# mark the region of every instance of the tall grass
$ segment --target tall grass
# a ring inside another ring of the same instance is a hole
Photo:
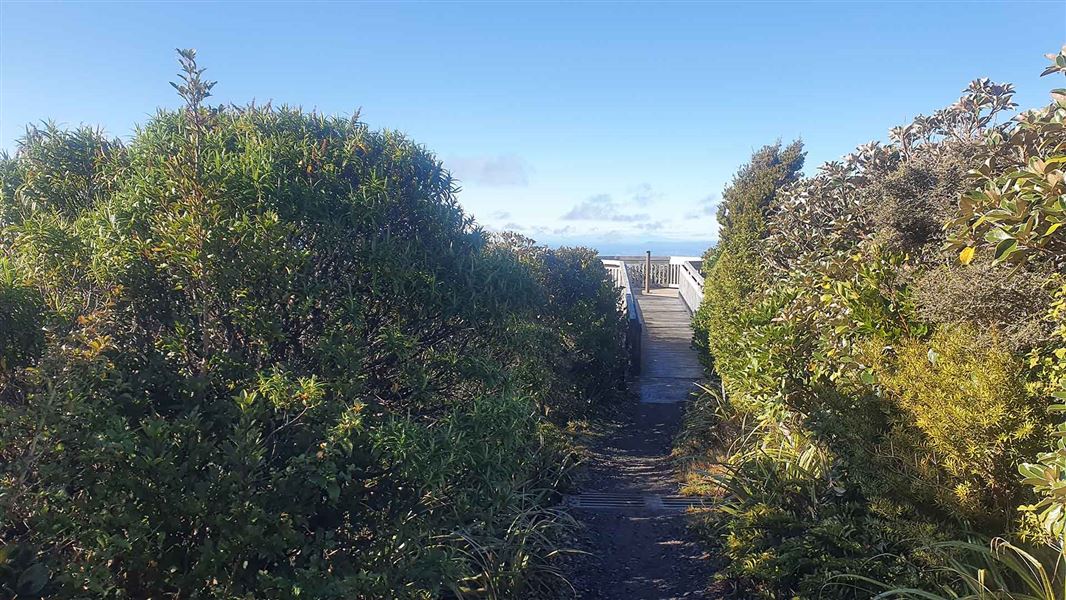
[[[939,591],[893,587],[886,583],[861,576],[847,576],[843,579],[852,579],[887,588],[884,592],[874,596],[875,600],[902,598],[925,600],[1062,600],[1066,591],[1066,563],[1061,553],[1055,555],[1037,550],[1026,550],[1001,538],[997,538],[988,544],[954,541],[932,545],[930,549],[935,552],[941,552],[950,557],[943,571],[949,582]]]

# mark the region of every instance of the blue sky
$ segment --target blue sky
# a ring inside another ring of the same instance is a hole
[[[176,70],[174,47],[196,47],[211,79],[217,79],[216,102],[275,101],[342,115],[359,109],[371,127],[400,129],[438,154],[462,181],[461,203],[487,228],[515,228],[543,242],[593,245],[608,253],[644,250],[676,254],[699,253],[717,237],[712,208],[723,188],[754,148],[778,139],[803,138],[809,151],[807,172],[871,139],[883,139],[890,127],[952,103],[969,81],[980,76],[1015,83],[1022,108],[1043,105],[1054,82],[1038,78],[1047,54],[1066,42],[1066,1],[1035,3],[585,3],[432,3],[210,4],[0,3],[0,147],[11,149],[27,123],[49,118],[65,124],[100,124],[113,135],[126,136],[159,107],[176,107],[179,101],[168,84]]]

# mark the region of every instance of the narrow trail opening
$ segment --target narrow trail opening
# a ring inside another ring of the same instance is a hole
[[[635,383],[641,402],[629,407],[611,433],[592,444],[587,478],[578,494],[566,499],[571,511],[587,528],[584,549],[590,553],[573,578],[579,598],[631,600],[711,597],[706,592],[711,576],[711,562],[686,527],[685,509],[700,500],[678,496],[678,476],[670,459],[672,441],[681,423],[683,405],[703,372],[691,344],[691,316],[674,289],[661,289],[637,296],[644,318],[642,374]]]

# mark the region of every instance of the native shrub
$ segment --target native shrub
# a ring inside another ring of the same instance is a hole
[[[698,309],[693,321],[696,346],[710,351],[703,357],[718,355],[714,350],[715,345],[726,346],[733,343],[725,326],[731,315],[744,307],[748,296],[759,289],[762,281],[757,245],[766,232],[765,213],[779,188],[797,179],[802,168],[805,155],[800,141],[796,141],[784,148],[780,143],[764,147],[754,154],[750,162],[739,170],[732,183],[725,191],[718,209],[718,219],[722,226],[719,235],[719,242],[712,255],[706,256],[703,265],[705,278],[704,291],[705,302]],[[712,329],[716,335],[707,335]]]
[[[495,235],[492,243],[494,247],[512,256],[529,270],[537,283],[532,313],[509,332],[514,343],[522,347],[513,371],[525,392],[536,399],[544,415],[570,417],[584,414],[595,405],[618,397],[627,359],[620,353],[624,346],[625,326],[619,307],[619,294],[609,279],[604,266],[594,250],[579,247],[550,249],[512,231]],[[557,378],[545,379],[542,375],[544,368],[558,374]]]
[[[536,323],[549,285],[513,254],[493,247],[457,203],[455,183],[431,153],[396,132],[370,130],[359,121],[267,106],[210,107],[210,88],[191,51],[182,51],[181,111],[160,111],[128,143],[110,142],[92,130],[31,129],[15,156],[2,159],[0,319],[4,361],[0,382],[0,591],[21,597],[424,598],[452,595],[514,597],[549,584],[552,535],[564,522],[546,507],[567,475],[568,450],[553,426],[537,414],[538,398],[513,371],[569,392],[590,372],[616,389],[607,361],[622,351],[613,326],[620,318],[605,275],[579,250],[553,267],[554,312],[592,320],[566,333],[570,346],[522,346],[513,334]],[[573,406],[611,400],[609,394],[584,394]],[[565,422],[570,405],[558,401],[555,419]]]
[[[1061,443],[1038,455],[1054,438],[1047,407],[1064,394],[1061,297],[1063,166],[1062,90],[1055,90],[1053,106],[1003,122],[998,118],[1014,107],[1012,86],[974,80],[956,105],[892,130],[889,144],[870,143],[807,179],[777,182],[749,221],[763,226],[742,228],[737,219],[719,218],[723,236],[696,324],[724,397],[714,410],[699,401],[686,426],[712,429],[709,433],[685,432],[680,449],[722,461],[708,476],[723,497],[721,506],[704,514],[702,529],[730,560],[720,576],[750,593],[768,597],[870,597],[886,589],[949,591],[948,596],[971,589],[969,575],[986,564],[983,554],[950,539],[983,540],[1002,535],[1025,541],[1049,541],[1061,553],[1066,510],[1060,498],[1065,474]],[[1024,574],[1004,568],[995,572],[997,593],[1023,583]],[[737,251],[724,242],[740,231],[752,240]],[[1045,74],[1062,72],[1066,61],[1061,53]],[[730,267],[711,281],[722,264]],[[1042,551],[1016,555],[1044,557]]]
[[[1032,454],[1046,438],[1046,423],[1038,402],[1027,392],[1022,361],[994,342],[987,344],[965,326],[939,329],[928,342],[907,339],[893,349],[894,357],[876,361],[872,368],[885,395],[895,400],[913,425],[923,433],[923,446],[937,457],[937,462],[946,473],[938,500],[948,512],[976,519],[995,518],[999,527],[1007,528],[1021,496],[1014,468],[1023,458]]]

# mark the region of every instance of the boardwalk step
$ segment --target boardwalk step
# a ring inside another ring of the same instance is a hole
[[[644,494],[587,493],[564,496],[564,506],[574,509],[595,510],[639,510],[663,512],[683,512],[689,509],[709,508],[709,504],[701,498],[696,497]]]

